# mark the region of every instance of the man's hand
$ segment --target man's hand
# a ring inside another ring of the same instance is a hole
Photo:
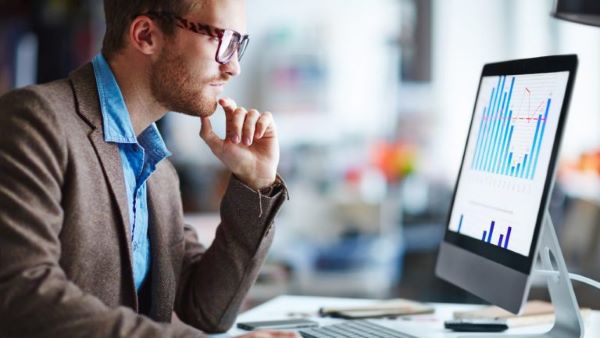
[[[226,115],[226,139],[220,139],[214,132],[210,121],[208,117],[201,118],[201,128],[200,135],[220,161],[243,182],[255,190],[267,187],[274,183],[276,178],[276,172],[279,160],[279,145],[273,118],[270,112],[261,113],[254,109],[248,110],[242,107],[237,107],[236,103],[230,98],[222,98],[218,100]]]
[[[298,338],[301,336],[298,334],[293,332],[275,331],[258,331],[236,337],[239,338]]]

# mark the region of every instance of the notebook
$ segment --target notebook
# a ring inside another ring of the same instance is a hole
[[[319,310],[319,315],[325,317],[329,317],[349,319],[382,318],[396,317],[410,315],[425,314],[434,313],[434,308],[425,304],[413,301],[402,299],[394,299],[378,302],[370,305],[355,307],[324,307]]]

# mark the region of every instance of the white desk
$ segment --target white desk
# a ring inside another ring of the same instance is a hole
[[[370,304],[374,300],[294,296],[280,296],[240,315],[237,322],[248,321],[273,320],[305,317],[318,321],[323,325],[337,323],[341,320],[328,318],[319,318],[316,313],[321,306],[352,306]],[[384,320],[391,323],[400,331],[420,337],[455,337],[469,335],[464,333],[454,333],[443,328],[443,321],[451,318],[454,311],[459,310],[475,309],[477,305],[435,303],[436,314],[416,316],[410,319]],[[600,336],[600,311],[593,311],[585,320],[585,337],[595,338]],[[511,329],[504,333],[541,333],[550,329],[550,325],[533,326]],[[234,328],[224,335],[219,335],[214,337],[229,337],[247,333],[245,331]]]

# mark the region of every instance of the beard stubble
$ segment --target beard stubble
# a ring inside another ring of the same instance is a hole
[[[201,88],[208,85],[211,81],[206,81],[195,75],[185,67],[186,62],[182,55],[177,54],[173,48],[166,48],[161,51],[160,56],[154,65],[150,68],[150,86],[152,94],[159,104],[171,111],[179,112],[187,115],[203,117],[212,115],[217,107],[217,101],[216,97],[210,97],[202,92]]]

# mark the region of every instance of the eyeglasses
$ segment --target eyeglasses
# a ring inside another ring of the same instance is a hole
[[[153,16],[166,19],[172,21],[174,18],[178,27],[200,34],[214,37],[219,39],[219,44],[216,52],[215,59],[219,64],[228,64],[237,51],[238,59],[240,62],[249,42],[249,35],[243,35],[236,31],[228,29],[223,29],[197,22],[192,22],[171,12],[153,11],[149,11],[139,15]]]

